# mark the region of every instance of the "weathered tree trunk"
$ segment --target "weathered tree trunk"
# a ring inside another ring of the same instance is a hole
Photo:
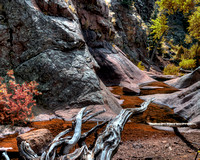
[[[49,146],[46,152],[43,153],[40,157],[36,155],[30,147],[28,143],[23,141],[20,146],[22,151],[21,152],[25,159],[44,160],[53,160],[57,159],[68,160],[73,160],[77,159],[86,160],[96,160],[94,159],[103,160],[110,160],[116,152],[118,148],[119,144],[121,140],[121,133],[123,130],[124,126],[128,120],[131,115],[135,114],[139,114],[145,111],[147,108],[147,106],[154,100],[152,99],[141,104],[141,108],[127,109],[122,109],[118,116],[113,119],[109,121],[105,121],[100,124],[98,124],[86,133],[81,134],[82,123],[84,123],[90,119],[106,111],[105,110],[92,114],[87,117],[86,116],[92,112],[92,110],[86,111],[86,107],[81,109],[77,115],[75,120],[72,124],[72,128],[65,130],[57,135]],[[106,124],[108,123],[103,133],[99,135],[94,146],[92,150],[89,150],[84,141],[89,135],[100,128]],[[80,148],[76,149],[73,153],[69,153],[70,149],[77,144],[79,144]],[[74,136],[66,136],[64,135],[74,130]],[[60,153],[58,155],[57,151],[58,147],[61,147]],[[85,119],[82,118],[86,117]]]

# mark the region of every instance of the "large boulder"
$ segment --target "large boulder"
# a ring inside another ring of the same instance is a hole
[[[4,6],[8,23],[8,27],[12,32],[12,48],[13,54],[11,58],[12,63],[15,73],[19,80],[24,81],[29,81],[36,80],[40,85],[39,90],[43,93],[40,100],[40,103],[51,108],[66,106],[66,105],[73,106],[83,106],[93,104],[103,104],[103,97],[99,86],[100,82],[93,69],[94,66],[97,66],[96,62],[90,54],[83,38],[78,18],[73,4],[70,0],[66,2],[65,0],[57,1],[49,1],[41,0],[43,1],[21,0],[13,0],[9,1],[5,1]]]
[[[73,0],[48,0],[12,0],[1,2],[3,5],[6,25],[0,26],[0,34],[3,33],[5,37],[1,42],[9,42],[0,58],[9,64],[1,64],[2,67],[7,66],[14,69],[17,78],[19,82],[35,80],[40,84],[38,88],[42,93],[41,97],[37,97],[39,104],[48,108],[55,109],[60,108],[65,109],[69,109],[73,107],[81,107],[91,105],[100,105],[105,104],[112,109],[114,113],[119,113],[120,108],[119,104],[110,92],[106,88],[102,82],[101,86],[101,80],[107,85],[121,85],[127,90],[137,93],[141,92],[137,84],[153,80],[140,71],[136,66],[131,63],[122,51],[112,43],[123,41],[118,46],[126,44],[134,55],[137,59],[139,52],[144,54],[146,49],[145,40],[145,30],[142,26],[143,21],[136,12],[135,8],[134,13],[127,11],[119,5],[118,0],[116,3],[116,15],[119,11],[124,13],[118,23],[122,23],[122,27],[118,31],[111,21],[111,11],[108,7],[115,6],[114,0],[112,4],[108,4],[103,0],[89,0],[85,1],[79,0],[71,1]],[[119,38],[123,34],[119,34],[124,28],[123,38]],[[140,48],[135,55],[136,48]],[[134,28],[130,26],[134,24]]]

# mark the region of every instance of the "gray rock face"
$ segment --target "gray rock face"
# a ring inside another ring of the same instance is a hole
[[[0,75],[6,74],[5,73],[6,69],[7,69],[11,68],[10,57],[12,54],[11,50],[10,35],[10,31],[6,23],[5,22],[5,16],[3,14],[4,11],[3,10],[1,7],[1,3],[0,5]]]
[[[11,31],[12,29],[12,47],[13,55],[11,60],[17,77],[21,80],[29,81],[34,80],[40,84],[39,88],[43,93],[39,102],[43,105],[46,105],[52,108],[59,106],[68,106],[79,105],[79,107],[91,104],[103,104],[103,97],[101,94],[100,83],[92,67],[97,66],[97,65],[93,58],[90,54],[84,40],[76,13],[72,1],[47,1],[15,0],[10,1],[5,1],[4,5],[8,21],[8,26]]]
[[[116,37],[114,43],[120,47],[125,53],[129,55],[132,59],[137,60],[141,60],[145,61],[145,57],[147,57],[147,53],[146,46],[147,37],[146,30],[147,28],[143,20],[139,14],[138,13],[137,9],[133,6],[129,9],[128,9],[121,5],[121,2],[118,0],[112,0],[110,6],[111,4],[110,10],[112,13],[112,21],[115,29],[118,35],[114,36]]]
[[[192,85],[200,80],[200,67],[199,67],[196,69],[191,73],[185,75],[180,78],[174,79],[167,81],[165,82],[168,84],[172,86],[180,89],[185,88],[186,88]]]
[[[154,9],[155,0],[135,0],[134,3],[135,7],[136,7],[138,12],[142,18],[145,22],[150,20],[151,15]]]
[[[99,82],[94,72],[87,66],[84,57],[80,54],[84,54],[84,51],[67,52],[69,53],[55,50],[46,50],[46,51],[36,56],[25,62],[16,69],[16,74],[22,78],[28,80],[35,80],[40,82],[40,89],[43,94],[41,98],[50,108],[55,107],[59,102],[59,105],[68,103],[67,104],[71,106],[76,104],[83,105],[87,105],[91,103],[97,104],[102,101],[103,104],[101,94],[97,92],[100,90],[99,86]]]

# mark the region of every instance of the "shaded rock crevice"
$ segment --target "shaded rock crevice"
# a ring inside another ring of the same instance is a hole
[[[109,7],[112,4],[106,4],[103,0],[99,1],[95,0],[90,2],[89,8],[87,5],[89,4],[84,1],[76,0],[77,13],[80,21],[83,34],[85,40],[90,52],[96,61],[98,63],[99,67],[95,69],[98,76],[103,82],[107,86],[119,85],[125,88],[130,88],[129,92],[132,92],[138,94],[140,91],[138,84],[149,81],[154,81],[152,79],[140,71],[127,57],[115,44],[116,38],[119,36],[118,33],[121,30],[117,30],[111,21],[112,21],[111,11]],[[130,32],[134,30],[130,26],[129,25]],[[116,13],[116,17],[121,15]],[[124,17],[129,15],[128,14],[124,14]],[[130,37],[134,37],[134,35],[129,35]],[[123,33],[126,38],[125,31]],[[97,11],[97,7],[100,9]],[[119,23],[123,23],[120,20]],[[118,39],[120,43],[122,41]],[[128,42],[127,38],[126,40],[127,44]],[[119,5],[119,2],[116,3]],[[137,21],[136,19],[133,20]],[[123,46],[122,44],[119,45]],[[124,27],[121,28],[124,29]]]
[[[138,13],[146,23],[147,22],[150,20],[152,13],[154,10],[155,0],[135,0],[134,5],[136,8]]]
[[[144,57],[147,57],[146,43],[147,39],[147,35],[146,31],[147,29],[146,25],[139,14],[138,15],[137,9],[133,6],[132,6],[128,9],[123,6],[119,0],[113,0],[115,1],[111,1],[110,11],[113,15],[112,20],[114,26],[116,30],[118,35],[117,37],[119,37],[113,42],[117,45],[128,55],[136,62],[139,60],[145,61]]]

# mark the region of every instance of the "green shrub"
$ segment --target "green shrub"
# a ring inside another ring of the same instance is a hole
[[[168,64],[164,69],[163,74],[166,75],[179,75],[179,73],[180,67],[178,67],[173,64]]]
[[[141,70],[145,70],[145,67],[141,64],[142,62],[141,60],[137,65],[137,67]]]
[[[183,59],[179,64],[180,67],[184,69],[192,69],[196,67],[196,60],[194,59]]]

